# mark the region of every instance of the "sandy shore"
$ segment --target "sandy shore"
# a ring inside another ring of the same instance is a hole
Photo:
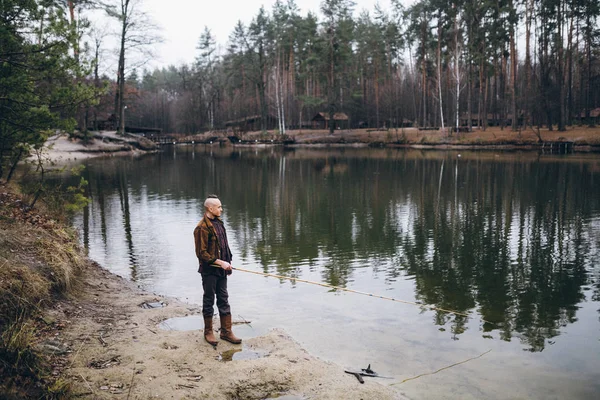
[[[47,141],[45,147],[46,156],[51,160],[58,163],[75,161],[95,157],[126,155],[138,155],[157,150],[157,146],[148,140],[130,135],[123,137],[116,134],[117,132],[107,131],[97,133],[86,143],[80,139],[71,138],[66,134],[60,134],[50,137]]]
[[[117,398],[140,399],[266,399],[270,398],[291,399],[400,399],[402,395],[376,378],[365,378],[365,384],[360,384],[354,376],[346,374],[340,366],[325,362],[309,354],[282,330],[273,330],[264,336],[244,339],[243,345],[234,345],[221,341],[215,349],[203,340],[202,331],[173,331],[161,329],[158,325],[170,317],[201,316],[201,308],[172,299],[162,298],[141,290],[128,281],[110,273],[93,262],[84,270],[85,280],[80,294],[71,299],[60,301],[50,312],[48,324],[52,327],[51,340],[44,343],[55,353],[66,353],[61,356],[54,356],[55,374],[72,383],[74,395],[78,398],[100,399]],[[166,307],[146,309],[139,306],[145,302],[164,302]],[[254,359],[235,359],[238,351],[252,355]]]
[[[448,135],[435,130],[422,131],[416,128],[381,130],[358,129],[337,131],[332,135],[323,130],[307,130],[291,131],[284,137],[274,132],[256,132],[238,133],[241,142],[237,142],[236,147],[259,147],[285,145],[289,147],[393,147],[445,150],[491,150],[505,151],[524,150],[541,151],[554,154],[562,151],[554,144],[564,142],[570,143],[569,152],[600,152],[600,127],[571,127],[563,132],[544,129],[537,132],[531,128],[517,133],[497,127],[491,127],[484,131],[475,129],[473,132]],[[101,156],[128,155],[138,155],[158,150],[159,146],[141,136],[129,134],[122,136],[113,131],[94,132],[93,139],[86,143],[81,140],[69,138],[66,134],[52,136],[46,143],[47,155],[53,162],[66,162]],[[202,134],[187,136],[180,134],[165,134],[175,143],[192,143],[216,146],[229,146],[233,145],[225,132],[206,132]]]

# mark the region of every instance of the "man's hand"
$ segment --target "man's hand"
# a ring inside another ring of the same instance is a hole
[[[226,271],[232,271],[232,265],[229,263],[222,260],[218,260],[216,263],[223,269]]]

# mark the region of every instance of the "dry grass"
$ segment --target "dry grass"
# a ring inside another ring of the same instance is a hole
[[[27,211],[23,208],[18,196],[5,191],[5,186],[0,194],[0,377],[0,397],[18,397],[32,395],[32,389],[37,397],[54,398],[64,395],[65,386],[55,378],[49,376],[47,372],[47,363],[43,356],[39,354],[35,347],[38,340],[40,321],[46,307],[52,304],[53,300],[70,292],[77,286],[78,276],[84,266],[85,260],[74,232],[69,229],[34,211]]]
[[[235,135],[245,143],[266,144],[270,143],[277,144],[291,140],[298,144],[317,144],[322,145],[345,144],[367,144],[372,146],[399,145],[423,145],[491,146],[539,146],[540,140],[547,142],[569,141],[579,146],[600,146],[600,127],[568,127],[566,131],[562,132],[545,128],[540,129],[528,127],[514,133],[510,128],[490,127],[485,130],[474,128],[472,132],[450,133],[449,127],[443,132],[437,129],[429,130],[421,130],[417,128],[365,129],[349,129],[337,130],[331,135],[328,130],[311,129],[287,130],[285,135],[280,135],[277,130],[246,132],[236,132],[212,131],[189,136],[175,134],[171,135],[176,141],[203,143],[223,142],[228,143],[228,135]]]
[[[469,145],[534,145],[539,142],[536,128],[523,129],[519,132],[512,132],[510,128],[490,127],[484,131],[476,128],[471,132],[465,133],[442,133],[438,130],[420,130],[416,128],[404,128],[384,130],[363,129],[337,130],[331,136],[327,130],[313,130],[309,129],[297,130],[288,130],[286,134],[295,139],[297,143],[311,144],[344,143],[390,143],[436,145],[442,144]],[[549,142],[562,141],[572,141],[578,145],[589,145],[596,146],[600,145],[600,127],[591,128],[585,126],[581,127],[569,127],[565,132],[550,131],[545,127],[538,132],[543,141]],[[277,137],[277,131],[269,131],[265,132],[249,132],[243,134],[243,138],[248,140]]]

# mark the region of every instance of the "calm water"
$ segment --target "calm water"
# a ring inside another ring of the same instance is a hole
[[[395,377],[388,385],[490,352],[475,360],[394,386],[400,392],[414,398],[598,398],[600,392],[600,158],[596,156],[552,156],[529,153],[466,153],[355,149],[333,150],[222,149],[197,146],[170,148],[160,154],[137,159],[119,158],[87,161],[91,206],[75,219],[91,257],[110,270],[135,281],[154,292],[201,304],[202,291],[195,258],[192,231],[203,212],[201,203],[207,194],[218,193],[224,205],[224,218],[234,255],[234,266],[306,279],[459,311],[471,315],[464,317],[305,284],[235,271],[229,282],[233,314],[252,321],[253,334],[261,334],[274,327],[284,328],[311,353],[346,367],[365,368],[369,363],[378,373]]]

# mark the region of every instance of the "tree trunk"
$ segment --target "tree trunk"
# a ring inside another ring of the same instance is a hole
[[[564,49],[563,38],[564,34],[563,32],[564,28],[563,24],[564,16],[563,1],[559,1],[557,8],[558,27],[557,28],[558,32],[556,42],[558,50],[557,69],[557,83],[559,86],[559,102],[558,125],[558,131],[566,131],[565,118],[566,101],[565,90],[564,67]]]
[[[455,35],[454,39],[455,43],[455,52],[454,56],[455,66],[455,81],[456,85],[455,102],[455,120],[456,132],[459,133],[460,121],[460,116],[459,112],[460,108],[460,86],[461,82],[460,69],[460,55],[459,34],[458,36],[459,28],[459,12],[457,11],[455,16],[454,27]]]
[[[573,98],[572,100],[573,93],[572,89],[573,71],[573,43],[574,21],[574,17],[572,16],[570,21],[570,25],[567,44],[567,49],[566,68],[567,72],[566,83],[566,96],[567,94],[565,113],[565,123],[570,126],[572,125],[573,103]]]
[[[375,83],[374,81],[375,87],[375,96],[376,116],[376,128],[378,129],[381,127],[380,122],[379,98],[379,76],[378,63],[376,60],[374,65],[375,69]]]
[[[79,36],[77,30],[77,22],[75,19],[75,9],[74,2],[71,0],[67,1],[70,17],[70,21],[73,32],[73,43],[72,43],[74,55],[77,65],[79,65]]]
[[[589,12],[587,15],[586,42],[587,40],[587,79],[586,102],[585,112],[586,116],[586,120],[590,128],[591,127],[595,126],[594,122],[591,118],[590,111],[591,113],[592,83],[591,75],[592,73],[592,47],[593,35],[592,37],[593,28],[591,18]]]
[[[518,130],[517,99],[517,55],[515,41],[515,26],[512,20],[510,23],[510,43],[511,75],[511,102],[512,124],[512,131],[515,132]],[[511,0],[510,5],[511,12],[513,12],[513,4]]]
[[[21,147],[16,155],[12,160],[11,165],[11,167],[7,176],[6,180],[7,184],[11,180],[14,173],[16,169],[17,165],[20,161],[23,155],[24,151],[25,150]]]
[[[129,6],[130,0],[121,0],[121,28],[120,47],[118,69],[117,85],[118,87],[115,98],[115,117],[118,118],[119,124],[118,132],[123,136],[125,132],[125,123],[124,119],[125,109],[124,99],[125,83],[125,48],[129,17]]]
[[[268,110],[266,101],[265,72],[265,57],[263,45],[261,42],[259,45],[259,72],[257,88],[258,89],[261,117],[261,128],[262,132],[267,131],[268,127],[267,123],[268,115]]]
[[[529,124],[530,127],[532,127],[533,120],[531,114],[530,105],[530,101],[532,73],[531,58],[530,51],[531,29],[531,23],[533,10],[533,6],[534,0],[527,0],[527,6],[525,11],[526,19],[525,23],[526,27],[526,45],[525,68],[525,72],[526,86],[525,90],[524,113],[524,118],[526,118],[525,124]]]
[[[329,133],[332,134],[334,133],[335,125],[334,114],[335,116],[335,105],[334,101],[335,89],[335,80],[334,71],[335,67],[334,50],[334,40],[333,36],[330,39],[330,59],[329,82],[328,98],[329,106],[328,104],[329,118]],[[331,32],[332,36],[334,27],[330,26]]]
[[[442,22],[441,11],[438,16],[438,35],[437,58],[437,69],[438,81],[439,103],[440,119],[441,127],[441,131],[442,135],[445,134],[444,117],[443,109],[442,86],[441,63],[442,63],[441,56],[442,29]]]

